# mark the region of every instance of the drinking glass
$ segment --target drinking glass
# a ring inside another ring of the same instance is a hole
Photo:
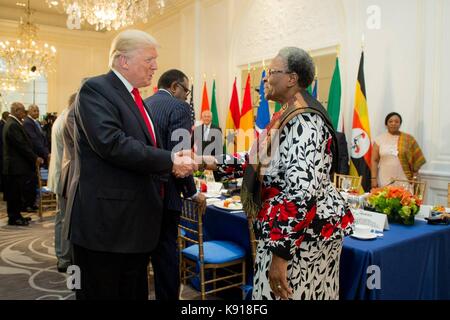
[[[351,179],[347,178],[343,178],[341,184],[341,186],[344,192],[348,193],[348,192],[351,188],[352,187],[352,183]]]

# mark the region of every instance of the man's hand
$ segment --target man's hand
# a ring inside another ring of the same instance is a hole
[[[186,151],[182,151],[180,152],[179,152],[174,155],[172,172],[175,176],[179,178],[183,178],[192,174],[198,167],[197,165],[191,157],[186,155]]]
[[[199,207],[203,208],[204,207],[206,206],[206,196],[202,193],[197,193],[192,199],[196,202],[198,203]]]
[[[37,157],[36,162],[36,167],[40,167],[40,164],[41,166],[44,162],[44,161],[41,157]]]
[[[205,165],[205,168],[209,170],[217,170],[217,165],[216,158],[213,156],[203,156],[202,163],[206,164]]]

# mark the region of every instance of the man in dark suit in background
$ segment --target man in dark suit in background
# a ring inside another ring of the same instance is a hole
[[[0,121],[0,192],[3,192],[4,190],[4,180],[5,180],[3,176],[3,131],[4,125],[5,125],[9,115],[9,112],[6,111],[2,113]]]
[[[212,124],[212,115],[211,111],[203,111],[201,117],[203,124],[195,127],[194,132],[192,139],[196,154],[199,155],[216,155],[217,149],[221,155],[222,151],[222,133],[221,128]]]
[[[338,163],[338,167],[335,173],[348,175],[349,173],[349,162],[348,147],[346,139],[345,134],[341,132],[336,132],[337,144],[338,152],[339,156]]]
[[[11,105],[11,112],[5,125],[3,131],[3,144],[4,148],[3,161],[3,173],[6,179],[5,193],[7,204],[8,224],[24,226],[28,224],[29,219],[22,217],[21,212],[22,198],[24,195],[24,187],[26,179],[34,172],[36,167],[43,163],[43,159],[39,157],[33,152],[31,143],[28,138],[22,125],[22,121],[26,114],[23,104],[16,102]]]
[[[196,167],[192,159],[181,154],[175,155],[158,147],[159,138],[154,128],[153,121],[144,105],[138,89],[149,86],[156,68],[157,45],[153,37],[142,31],[129,29],[118,34],[112,42],[109,59],[111,69],[109,73],[88,79],[80,88],[75,109],[75,171],[69,192],[67,208],[71,209],[70,240],[73,245],[73,263],[81,269],[81,288],[76,290],[77,299],[148,299],[147,268],[150,252],[157,246],[162,218],[162,186],[161,175],[172,172],[181,178],[190,175]]]
[[[179,258],[177,250],[177,231],[182,205],[180,193],[185,197],[192,197],[200,202],[205,201],[204,194],[197,193],[193,175],[179,180],[169,175],[165,188],[165,193],[162,226],[158,245],[151,255],[151,260],[154,272],[155,294],[157,300],[177,300],[179,296],[179,289],[180,285],[178,276],[173,276],[179,274]],[[161,140],[162,146],[165,150],[172,151],[178,144],[182,143],[182,139],[172,134],[177,130],[185,135],[183,150],[190,150],[191,120],[191,112],[190,107],[186,100],[190,92],[188,78],[184,73],[178,70],[172,69],[162,74],[158,82],[158,91],[152,96],[146,99],[145,103],[149,108]]]
[[[23,126],[32,144],[33,152],[43,159],[45,164],[48,165],[49,154],[49,150],[47,144],[47,140],[44,133],[38,120],[39,116],[39,108],[36,104],[31,104],[28,108],[28,114],[25,118],[23,122]],[[27,211],[36,211],[38,208],[36,204],[36,199],[37,195],[36,190],[38,186],[38,179],[35,171],[30,176],[26,182],[25,199],[24,207],[27,208]]]

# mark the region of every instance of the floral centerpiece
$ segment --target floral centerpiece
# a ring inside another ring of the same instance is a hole
[[[419,212],[420,206],[422,203],[421,199],[414,195],[403,187],[393,186],[387,186],[385,187],[372,189],[367,201],[375,211],[386,214],[389,221],[396,222],[407,225],[413,225],[415,216]]]

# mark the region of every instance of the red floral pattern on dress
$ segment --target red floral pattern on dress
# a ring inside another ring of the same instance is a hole
[[[342,229],[348,228],[347,227],[348,225],[353,223],[354,222],[354,218],[353,215],[349,209],[346,214],[342,218],[340,224]]]
[[[326,239],[330,238],[334,231],[335,227],[331,223],[327,223],[322,229],[321,233],[322,237],[324,237]]]

